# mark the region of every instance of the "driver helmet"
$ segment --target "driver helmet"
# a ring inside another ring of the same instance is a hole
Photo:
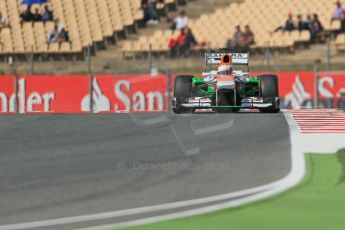
[[[231,65],[227,64],[223,64],[219,66],[218,69],[218,74],[221,75],[232,75],[233,71],[233,69]]]

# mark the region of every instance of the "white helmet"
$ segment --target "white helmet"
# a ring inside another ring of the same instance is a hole
[[[225,65],[224,63],[222,66],[221,64],[218,68],[218,74],[221,75],[232,75],[233,71],[233,69],[231,65],[227,64]]]

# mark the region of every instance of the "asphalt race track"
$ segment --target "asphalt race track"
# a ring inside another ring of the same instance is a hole
[[[181,116],[155,113],[151,114],[81,115],[0,115],[0,225],[4,225],[121,210],[205,197],[237,191],[269,183],[284,177],[291,168],[289,129],[283,114],[266,114],[252,113],[230,114],[197,114]],[[70,228],[58,226],[56,229]],[[115,221],[124,221],[120,218]],[[95,224],[104,223],[99,221]]]

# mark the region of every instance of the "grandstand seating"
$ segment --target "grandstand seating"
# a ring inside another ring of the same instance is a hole
[[[335,42],[337,51],[340,52],[338,51],[344,52],[345,50],[345,34],[339,34],[337,37]]]
[[[306,42],[310,40],[310,33],[306,31],[301,32],[297,31],[272,33],[275,28],[284,24],[288,14],[291,13],[295,16],[301,13],[305,18],[307,14],[317,13],[326,30],[333,30],[340,29],[340,22],[336,21],[330,24],[330,20],[335,7],[334,3],[327,0],[245,0],[241,3],[231,3],[227,8],[218,9],[211,14],[204,14],[195,20],[191,20],[189,26],[192,30],[197,40],[206,42],[207,48],[216,49],[224,47],[227,40],[234,34],[236,25],[250,25],[251,28],[255,35],[256,44],[251,48],[258,49],[267,47],[278,48],[292,48],[296,42]],[[135,41],[130,41],[123,43],[122,51],[125,56],[148,51],[151,43],[152,51],[167,51],[168,42],[171,37],[176,37],[176,31],[174,35],[170,30],[161,30],[148,37],[144,36]]]
[[[140,9],[141,0],[48,0],[50,9],[54,11],[54,19],[65,26],[69,33],[70,42],[58,44],[47,44],[47,34],[54,26],[54,22],[44,23],[39,22],[33,23],[20,23],[19,14],[27,7],[20,4],[21,0],[0,0],[0,11],[11,22],[11,27],[0,30],[0,55],[16,54],[20,55],[32,52],[39,54],[83,54],[84,48],[110,40],[115,40],[118,33],[127,31],[129,27],[135,28],[136,23],[143,19],[143,13]],[[288,13],[307,15],[307,14],[318,13],[321,21],[327,30],[334,30],[340,28],[340,22],[329,23],[335,5],[327,0],[245,0],[240,3],[232,3],[228,7],[219,9],[210,14],[203,14],[197,19],[190,21],[190,26],[197,40],[206,43],[208,48],[217,49],[223,47],[227,39],[231,38],[237,25],[250,25],[255,35],[256,44],[251,48],[260,49],[268,47],[277,48],[291,48],[298,42],[306,42],[310,40],[310,34],[306,31],[301,33],[297,31],[272,33],[276,27],[284,24]],[[121,49],[124,54],[135,54],[149,51],[158,52],[165,52],[169,51],[168,47],[169,39],[177,36],[178,32],[167,30],[157,30],[149,36],[141,36],[137,40],[124,42]],[[345,51],[345,38],[342,34],[336,40],[337,48]],[[165,0],[164,3],[159,3],[157,7],[161,10],[168,5],[176,2],[178,0]],[[33,13],[37,7],[43,12],[43,6],[36,4],[32,6]]]
[[[71,42],[59,44],[47,44],[47,34],[54,26],[53,21],[45,24],[40,22],[30,23],[21,23],[19,15],[27,6],[20,4],[21,0],[0,0],[0,12],[11,22],[11,28],[2,29],[0,33],[0,54],[24,54],[30,52],[42,54],[49,53],[62,53],[66,54],[73,53],[81,53],[84,48],[100,42],[106,41],[109,37],[115,39],[117,33],[124,31],[129,27],[133,26],[139,21],[143,19],[143,13],[140,8],[141,0],[49,0],[48,3],[54,14],[54,20],[57,20],[59,24],[63,24],[69,33]],[[159,7],[163,8],[176,0],[166,0],[165,3],[161,3]],[[31,6],[33,13],[37,8],[43,11],[43,6],[35,4]]]

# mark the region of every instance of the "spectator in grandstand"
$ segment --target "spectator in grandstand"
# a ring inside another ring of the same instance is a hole
[[[336,8],[333,13],[331,20],[331,25],[333,22],[333,21],[337,20],[341,22],[341,28],[339,30],[333,31],[336,36],[338,33],[345,32],[345,10],[343,9],[340,1],[338,1],[334,4],[336,4]]]
[[[54,15],[53,17],[53,12],[49,9],[48,5],[45,5],[44,7],[44,11],[42,15],[42,21],[45,23],[49,21],[53,21]]]
[[[227,41],[226,44],[226,48],[230,49],[233,48],[237,48],[241,45],[239,44],[243,44],[243,33],[241,29],[240,25],[235,26],[236,30],[232,38]]]
[[[69,34],[64,27],[62,28],[59,30],[58,29],[58,33],[57,42],[61,43],[62,42],[69,42]]]
[[[39,9],[37,8],[36,7],[35,12],[33,15],[33,20],[34,22],[38,22],[42,21],[42,16],[39,12]]]
[[[312,33],[319,33],[323,31],[324,30],[323,26],[318,17],[318,14],[313,14],[313,19],[311,23],[311,27]]]
[[[282,30],[285,31],[292,31],[296,29],[292,14],[290,13],[289,12],[288,19],[286,21],[284,26],[280,26],[275,29],[274,32],[277,32]]]
[[[192,31],[189,27],[185,27],[183,30],[185,35],[185,37],[184,41],[180,47],[180,52],[181,56],[185,57],[189,57],[192,46],[198,45],[197,44],[197,42]]]
[[[307,16],[308,28],[310,31],[312,22],[312,17],[309,13]]]
[[[334,12],[333,13],[331,20],[332,23],[335,20],[341,20],[343,19],[344,9],[343,9],[341,4],[340,1],[338,1],[334,4],[336,4],[336,8]]]
[[[339,30],[335,31],[334,31],[336,36],[339,33],[345,32],[345,9],[343,9],[341,4],[338,0],[336,3],[336,8],[334,12],[333,13],[331,20],[331,25],[333,22],[333,21],[337,20],[341,22],[341,28]]]
[[[62,23],[60,23],[60,21],[57,17],[54,21],[55,25],[59,26],[58,27],[58,32],[61,33],[59,32],[63,29],[65,29],[65,25]]]
[[[307,19],[305,20],[303,20],[302,15],[298,15],[297,17],[298,21],[297,26],[299,31],[306,30],[310,30],[311,16],[309,15],[307,15]]]
[[[4,28],[9,28],[10,26],[10,24],[8,20],[3,16],[1,12],[0,13],[0,30]]]
[[[185,43],[186,39],[186,35],[184,30],[181,30],[180,34],[179,35],[176,39],[174,38],[172,38],[170,39],[168,47],[170,48],[170,53],[172,58],[175,58],[180,50],[180,47]]]
[[[324,28],[318,17],[318,14],[313,14],[313,18],[311,22],[311,29],[310,27],[312,41],[315,42],[318,40],[319,36],[324,30]]]
[[[59,40],[59,35],[58,26],[59,25],[55,24],[54,28],[52,28],[54,29],[48,32],[48,36],[47,40],[48,44],[55,42],[58,42]]]
[[[31,12],[31,7],[29,4],[26,9],[26,10],[23,11],[20,15],[21,20],[22,24],[24,22],[29,22],[33,21],[33,14]]]
[[[183,10],[181,11],[180,11],[179,15],[175,18],[171,26],[171,29],[174,30],[181,30],[188,26],[189,18],[184,10]]]
[[[243,48],[250,48],[248,47],[255,44],[255,38],[254,34],[250,28],[249,25],[246,25],[245,28],[245,30],[242,36],[241,42],[243,43],[239,45]]]
[[[141,3],[141,7],[144,13],[144,22],[147,24],[158,24],[159,22],[159,16],[156,7],[155,7],[156,5],[154,0],[142,0]]]

